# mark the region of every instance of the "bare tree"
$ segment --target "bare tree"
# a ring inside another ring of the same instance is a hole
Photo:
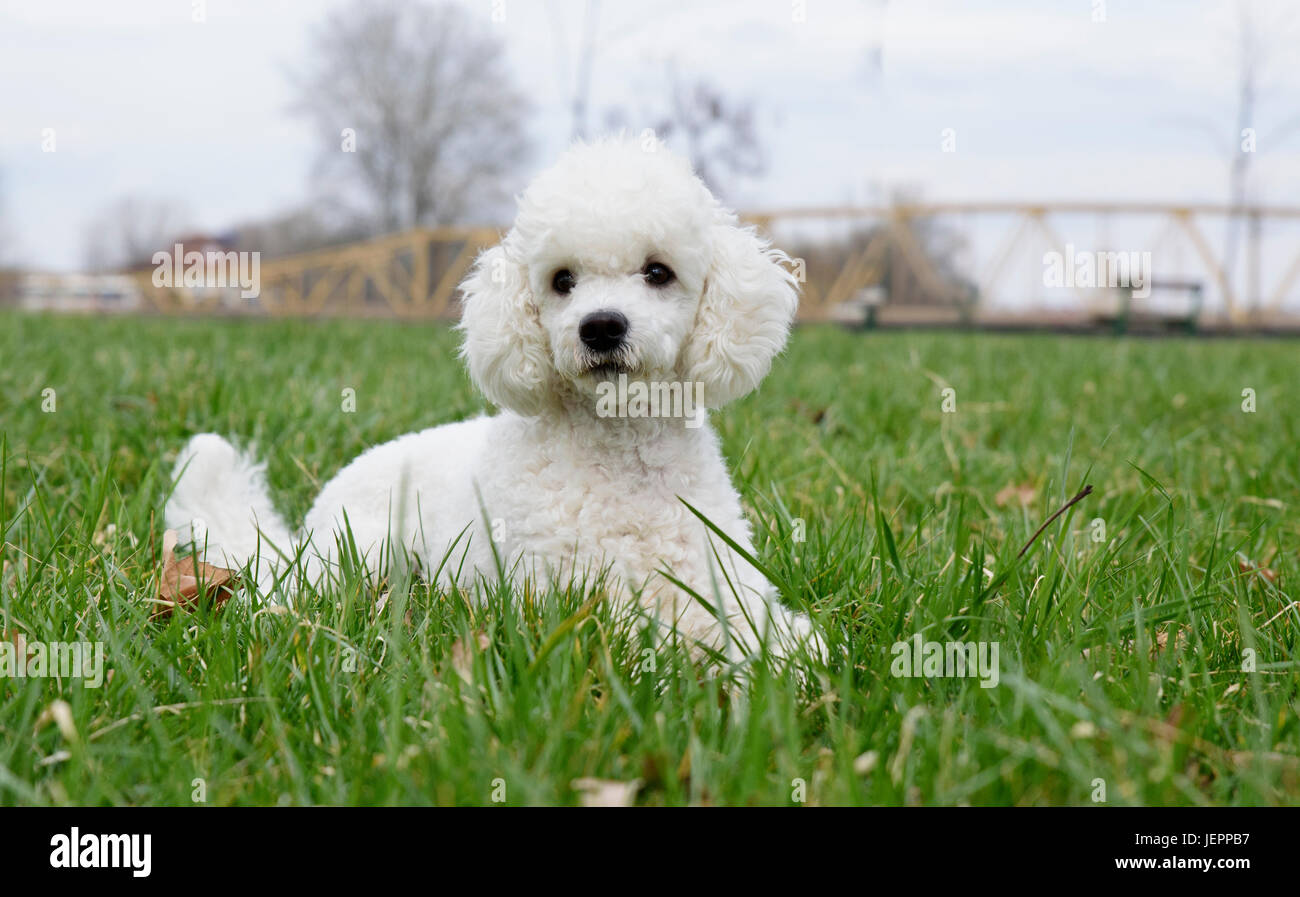
[[[2,267],[9,261],[8,256],[12,249],[11,244],[12,238],[8,226],[4,179],[3,172],[0,172],[0,267]]]
[[[1294,19],[1287,13],[1279,15],[1262,7],[1258,0],[1237,0],[1235,6],[1234,59],[1236,78],[1233,129],[1226,142],[1215,141],[1223,148],[1228,159],[1228,202],[1233,207],[1244,207],[1258,187],[1252,183],[1252,172],[1257,152],[1275,145],[1300,124],[1300,117],[1293,117],[1266,133],[1260,134],[1260,101],[1266,93],[1271,68],[1276,59],[1275,50],[1294,41]],[[1229,216],[1225,236],[1223,269],[1229,284],[1234,280],[1240,236],[1241,217]],[[1248,289],[1258,290],[1258,272],[1251,260]],[[1258,240],[1259,219],[1251,219],[1252,238]],[[1206,129],[1217,136],[1219,127],[1212,126]],[[1258,294],[1246,298],[1258,301]]]
[[[1243,139],[1255,122],[1255,107],[1259,89],[1259,80],[1264,61],[1262,52],[1265,45],[1261,31],[1257,8],[1248,0],[1240,0],[1237,6],[1237,60],[1238,72],[1237,97],[1233,144]],[[1242,206],[1246,202],[1250,170],[1254,155],[1254,145],[1247,151],[1242,145],[1235,145],[1229,165],[1229,203],[1234,207]],[[1239,218],[1233,216],[1228,219],[1224,253],[1224,271],[1229,283],[1233,279],[1239,238]]]
[[[865,56],[865,71],[869,80],[878,83],[882,77],[884,65],[884,22],[887,12],[888,0],[863,0],[870,23]]]
[[[730,96],[705,78],[688,78],[679,73],[674,63],[666,65],[666,88],[660,108],[640,115],[641,122],[669,144],[675,144],[691,161],[696,172],[715,192],[725,195],[732,180],[737,176],[754,177],[764,172],[765,164],[756,124],[756,107],[752,100]],[[612,127],[637,127],[624,109],[611,109],[606,114],[606,123]]]
[[[94,215],[86,227],[83,236],[83,262],[88,271],[99,272],[149,266],[154,252],[170,249],[172,243],[189,227],[189,215],[182,205],[170,200],[139,196],[125,196],[111,202]]]
[[[482,213],[510,192],[509,178],[527,153],[524,123],[529,107],[508,76],[501,41],[464,9],[449,2],[435,4],[356,1],[333,14],[313,35],[311,67],[297,78],[298,109],[313,122],[322,139],[322,172],[348,179],[360,196],[364,212],[380,231],[447,223]]]
[[[585,139],[587,135],[587,122],[592,72],[598,45],[597,37],[600,8],[599,0],[586,0],[582,20],[582,34],[577,50],[577,57],[569,101],[571,112],[571,139]],[[568,46],[569,30],[565,25],[561,8],[556,0],[549,0],[548,7],[552,33],[551,42],[555,49],[562,92],[570,93],[568,65]]]
[[[233,228],[235,249],[261,252],[264,258],[274,258],[362,240],[371,234],[365,221],[352,216],[347,209],[332,202],[329,196],[318,196],[305,205],[278,212],[264,218],[243,221]]]
[[[0,172],[0,309],[16,306],[22,277],[18,270],[9,268],[13,260],[9,257],[13,251],[12,235],[8,227],[7,211],[5,202],[3,172]]]

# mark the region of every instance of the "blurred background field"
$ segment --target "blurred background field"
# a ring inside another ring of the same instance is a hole
[[[204,315],[455,318],[455,285],[477,251],[495,242],[512,217],[512,197],[573,140],[614,133],[658,138],[689,158],[712,190],[794,256],[804,287],[803,319],[856,325],[1161,333],[1300,332],[1300,69],[1292,59],[1300,15],[1283,0],[1062,4],[1001,0],[976,7],[953,0],[783,0],[773,3],[579,0],[414,0],[172,4],[153,0],[114,5],[69,0],[0,11],[1,71],[12,85],[32,71],[60,71],[8,93],[0,140],[0,304],[38,311]],[[210,269],[192,283],[159,283],[157,254],[259,258],[257,288],[240,290]]]
[[[277,502],[298,520],[321,483],[360,449],[398,434],[479,413],[484,408],[452,355],[456,336],[446,325],[343,321],[84,320],[6,313],[0,320],[0,418],[4,419],[1,607],[10,635],[105,641],[111,678],[97,691],[59,680],[6,680],[0,710],[0,802],[189,803],[199,778],[209,803],[490,803],[500,778],[507,803],[584,801],[583,777],[624,783],[637,803],[791,803],[801,780],[808,803],[1093,803],[1100,780],[1106,803],[1294,803],[1300,776],[1300,616],[1293,591],[1300,543],[1298,413],[1292,344],[1265,340],[1148,341],[1038,335],[852,333],[830,326],[801,328],[761,391],[713,417],[757,532],[760,557],[788,584],[787,601],[810,610],[830,635],[835,656],[806,685],[760,672],[746,701],[669,651],[647,676],[638,638],[603,604],[580,626],[586,594],[496,594],[483,609],[417,583],[390,583],[387,599],[357,581],[279,614],[236,603],[164,623],[147,621],[160,563],[159,520],[172,456],[187,434],[209,428],[262,445]],[[977,680],[892,678],[890,646],[915,634],[1001,642],[1001,685],[983,690]],[[1015,554],[1048,514],[1087,482],[1096,491],[1042,535],[1024,565],[1013,569]],[[1004,586],[981,598],[993,575],[1012,569]],[[341,412],[342,390],[355,389],[356,412]],[[69,706],[63,723],[46,712],[58,700]]]

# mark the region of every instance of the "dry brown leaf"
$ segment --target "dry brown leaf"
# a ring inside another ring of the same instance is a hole
[[[178,560],[174,554],[179,535],[173,529],[164,532],[163,551],[163,569],[160,577],[156,608],[150,616],[150,620],[168,618],[176,607],[189,611],[206,599],[210,599],[214,607],[220,607],[235,594],[238,583],[235,571],[209,564],[190,556]]]
[[[453,668],[462,679],[468,683],[472,680],[473,658],[475,653],[485,651],[490,645],[490,640],[484,631],[480,630],[473,633],[472,642],[476,650],[466,643],[466,639],[457,639],[450,649],[450,661]]]
[[[637,779],[627,782],[594,778],[581,778],[571,781],[571,787],[580,794],[582,807],[627,807],[633,805],[637,792],[641,789],[642,779]]]
[[[1184,650],[1189,642],[1191,628],[1187,626],[1175,626],[1171,624],[1156,630],[1150,645],[1150,655],[1154,660],[1159,653],[1169,648],[1179,651]],[[1136,650],[1136,639],[1125,639],[1114,646],[1121,650],[1129,652]],[[1090,647],[1082,649],[1081,654],[1084,659],[1090,659],[1094,648]],[[1109,645],[1097,646],[1099,654]],[[1171,645],[1170,638],[1171,629],[1174,634],[1173,640]]]
[[[1265,566],[1261,566],[1243,554],[1238,553],[1238,568],[1240,573],[1256,573],[1271,584],[1277,584],[1278,574],[1274,569]]]
[[[1022,506],[1030,506],[1037,496],[1037,488],[1032,484],[1027,482],[1019,484],[1009,484],[997,493],[994,498],[995,504],[999,507],[1004,507],[1014,499]]]
[[[1166,717],[1165,724],[1175,729],[1180,728],[1185,712],[1184,704],[1180,702],[1172,706]]]
[[[1170,646],[1176,651],[1181,651],[1187,646],[1191,627],[1179,626],[1173,629],[1173,640],[1171,645],[1170,640],[1170,632],[1173,623],[1156,631],[1154,642],[1151,647],[1151,652],[1153,657]]]
[[[0,630],[0,637],[14,645],[15,652],[15,659],[21,657],[25,664],[31,661],[34,655],[34,649],[28,646],[26,635],[19,629]]]

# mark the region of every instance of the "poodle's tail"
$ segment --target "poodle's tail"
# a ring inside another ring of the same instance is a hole
[[[284,565],[286,556],[291,556],[293,537],[289,528],[273,506],[265,480],[265,467],[221,437],[210,433],[193,436],[180,453],[173,473],[174,489],[165,507],[164,517],[167,528],[177,530],[181,544],[192,542],[198,554],[210,563],[237,570],[254,561],[258,581],[264,590],[273,582],[276,569]]]

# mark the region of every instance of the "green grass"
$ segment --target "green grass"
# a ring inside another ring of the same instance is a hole
[[[411,430],[476,414],[483,406],[454,359],[455,336],[445,327],[369,322],[246,322],[0,316],[0,427],[3,439],[1,626],[34,641],[103,641],[111,677],[99,690],[59,679],[0,679],[0,803],[190,804],[200,778],[209,804],[370,803],[578,803],[573,779],[641,780],[638,804],[823,804],[1090,804],[1102,779],[1108,804],[1294,804],[1300,791],[1299,609],[1291,603],[1300,566],[1300,350],[1295,343],[1085,339],[801,330],[761,391],[713,418],[757,532],[757,553],[829,635],[833,658],[806,682],[758,668],[745,687],[668,649],[656,652],[606,606],[582,594],[498,594],[482,608],[416,583],[396,583],[381,610],[374,590],[353,579],[282,614],[239,604],[150,623],[171,458],[189,433],[211,429],[260,445],[279,504],[297,521],[323,481],[363,448]],[[998,642],[1001,680],[893,677],[891,646],[921,632],[926,640]],[[1015,555],[1043,520],[1087,482],[1096,491],[1047,529],[1019,564]],[[341,390],[356,389],[356,413],[340,412]],[[1275,581],[1240,565],[1240,556],[1276,572]],[[1255,389],[1257,412],[1242,411],[1242,389]],[[955,389],[956,411],[943,413],[941,390]],[[1028,503],[1002,495],[1008,485],[1022,486]],[[42,411],[43,390],[53,388],[57,409]]]

